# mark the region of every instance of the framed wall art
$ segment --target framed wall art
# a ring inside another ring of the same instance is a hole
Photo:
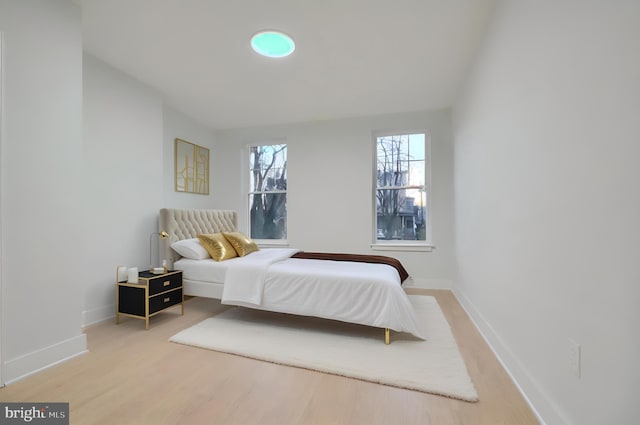
[[[175,191],[209,195],[209,149],[203,147],[181,139],[175,138]]]

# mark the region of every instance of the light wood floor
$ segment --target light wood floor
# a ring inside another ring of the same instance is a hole
[[[269,363],[167,342],[170,336],[226,308],[216,300],[193,298],[185,302],[185,316],[180,316],[180,307],[175,307],[151,319],[149,331],[144,331],[144,320],[123,318],[117,327],[112,320],[87,328],[89,353],[38,373],[0,389],[0,401],[39,402],[69,401],[71,423],[80,425],[99,424],[197,424],[356,424],[513,425],[538,424],[537,419],[449,290],[414,290],[409,292],[435,296],[450,324],[480,398],[480,402],[472,403]]]

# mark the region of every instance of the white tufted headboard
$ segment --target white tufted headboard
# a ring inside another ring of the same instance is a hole
[[[168,260],[168,267],[173,270],[173,263],[181,257],[169,246],[179,240],[194,238],[199,234],[209,234],[221,232],[231,232],[237,230],[237,212],[230,210],[198,209],[169,209],[165,208],[160,210],[159,223],[159,231],[164,231],[168,233],[168,237],[160,240],[160,258]]]

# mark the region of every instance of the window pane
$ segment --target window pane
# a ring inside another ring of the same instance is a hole
[[[377,225],[376,240],[426,240],[425,224],[426,201],[424,191],[417,190],[395,189],[378,189],[376,202],[377,210]]]
[[[287,214],[286,207],[286,193],[263,193],[261,194],[253,194],[249,195],[250,218],[251,238],[258,239],[286,239],[286,218]]]
[[[424,186],[425,182],[425,165],[424,161],[411,161],[409,167],[408,184],[406,185],[413,186]]]
[[[274,190],[286,190],[286,167],[287,149],[286,145],[266,145],[264,146],[252,146],[250,152],[250,182],[249,192],[255,192]]]
[[[422,134],[413,134],[408,136],[409,144],[409,153],[410,159],[415,160],[425,160],[425,134],[421,133]]]

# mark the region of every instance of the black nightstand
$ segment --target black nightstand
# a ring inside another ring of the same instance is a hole
[[[182,309],[181,313],[184,315],[184,305],[182,271],[171,271],[161,274],[154,274],[148,271],[143,271],[139,273],[138,284],[118,282],[116,285],[116,324],[118,324],[121,315],[137,318],[145,320],[145,329],[149,329],[149,318],[161,312],[170,307],[180,304]]]

